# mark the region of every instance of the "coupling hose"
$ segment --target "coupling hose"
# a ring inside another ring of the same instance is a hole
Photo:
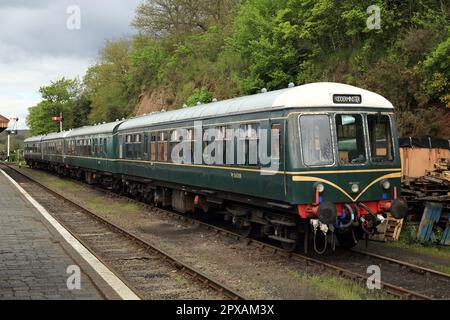
[[[317,254],[321,255],[325,253],[327,249],[327,234],[324,233],[324,246],[322,250],[320,252],[317,248],[317,242],[316,244],[317,237],[317,230],[314,230],[314,234],[313,241],[314,249]]]

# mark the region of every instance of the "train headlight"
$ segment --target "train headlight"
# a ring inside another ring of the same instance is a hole
[[[321,183],[319,183],[315,185],[315,188],[317,192],[321,193],[323,192],[325,188],[323,184]]]
[[[352,184],[351,189],[353,193],[355,193],[359,192],[359,185],[355,183],[356,184]]]
[[[391,184],[390,183],[388,180],[383,180],[381,184],[383,189],[387,190],[390,189]]]

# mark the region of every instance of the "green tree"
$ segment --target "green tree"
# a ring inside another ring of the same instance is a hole
[[[73,128],[76,106],[76,102],[82,90],[80,82],[77,80],[70,80],[63,78],[53,82],[48,86],[41,87],[39,91],[43,100],[35,106],[29,109],[29,114],[27,118],[27,123],[30,129],[30,134],[35,135],[40,135],[59,131],[59,121],[51,121],[51,117],[58,116],[62,113],[64,117],[65,129]]]
[[[119,118],[128,116],[132,111],[129,102],[131,95],[129,91],[129,82],[130,60],[129,55],[130,45],[130,41],[125,39],[119,40],[109,40],[101,51],[98,63],[89,68],[84,79],[86,98],[90,100],[92,108],[88,119],[92,123],[114,121]]]
[[[136,110],[180,108],[184,104],[195,105],[197,101],[208,102],[213,97],[221,99],[258,92],[264,87],[273,90],[287,87],[290,82],[300,84],[322,81],[344,82],[379,93],[392,101],[396,108],[399,127],[402,134],[432,134],[450,136],[450,110],[444,106],[450,106],[449,41],[449,6],[445,1],[427,0],[388,1],[382,0],[196,0],[145,0],[137,10],[133,24],[139,33],[133,38],[107,41],[100,53],[98,60],[88,71],[84,79],[84,91],[76,100],[77,108],[66,117],[67,124],[74,127],[85,124],[87,112],[91,123],[110,121],[135,114]],[[50,91],[42,103],[42,108],[33,111],[32,118],[48,117],[39,113],[64,103],[64,93],[55,96],[63,102],[54,100]],[[366,23],[369,16],[366,8],[376,4],[381,10],[381,29],[370,30]],[[412,127],[423,118],[429,123],[416,130]],[[443,114],[435,119],[434,114]]]
[[[196,105],[199,103],[208,103],[212,102],[213,98],[213,95],[206,89],[208,88],[203,87],[203,88],[195,90],[194,94],[190,96],[187,100],[187,106],[191,107]]]
[[[224,25],[227,21],[230,11],[241,1],[237,0],[147,0],[139,6],[136,11],[136,15],[133,24],[139,31],[155,38],[160,38],[168,36],[174,36],[177,40],[181,40],[185,35],[197,31],[206,32],[211,25]]]

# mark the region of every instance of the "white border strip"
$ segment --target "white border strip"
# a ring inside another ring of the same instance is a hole
[[[0,168],[1,173],[10,181],[43,216],[59,233],[81,256],[108,284],[123,300],[140,300],[140,298],[129,288],[100,261],[74,237],[56,220],[49,214],[47,210],[32,197],[15,181],[5,172]]]

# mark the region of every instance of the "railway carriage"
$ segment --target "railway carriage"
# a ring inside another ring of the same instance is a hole
[[[41,143],[42,139],[45,136],[41,135],[40,136],[36,136],[28,138],[24,140],[24,156],[28,164],[33,166],[36,165],[42,161],[42,147]]]
[[[42,157],[43,161],[47,163],[51,166],[58,170],[59,170],[64,163],[64,144],[65,140],[64,140],[68,133],[66,132],[62,132],[60,133],[51,133],[43,137],[41,141],[42,151]]]
[[[68,174],[80,180],[84,180],[90,184],[100,183],[110,185],[112,180],[112,176],[119,173],[114,160],[117,147],[117,140],[115,137],[118,127],[122,121],[116,121],[116,122],[84,127],[72,130],[66,135],[65,142],[65,166]]]
[[[90,183],[101,183],[114,190],[160,206],[170,206],[183,213],[199,210],[218,213],[238,227],[244,235],[264,236],[280,242],[285,249],[292,250],[301,242],[301,234],[307,244],[309,237],[313,239],[316,251],[324,252],[328,238],[332,243],[336,237],[342,246],[353,246],[364,233],[372,233],[388,211],[398,218],[405,216],[407,206],[400,198],[401,165],[392,104],[378,94],[348,85],[332,83],[317,83],[296,87],[140,117],[120,122],[78,129],[64,135],[63,167]],[[99,152],[100,138],[106,139],[106,152]],[[318,249],[317,238],[321,237],[322,249]],[[27,156],[27,162],[35,163],[35,159]],[[78,140],[87,140],[78,148]]]

